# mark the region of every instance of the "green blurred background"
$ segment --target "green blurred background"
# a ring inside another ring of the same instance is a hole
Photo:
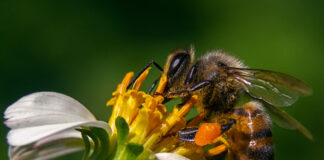
[[[250,68],[260,68],[284,72],[295,76],[309,83],[314,88],[314,94],[309,97],[303,97],[291,107],[284,109],[310,129],[315,139],[312,143],[296,132],[282,129],[274,126],[273,131],[276,150],[275,159],[323,159],[324,155],[324,115],[323,98],[324,80],[323,76],[324,62],[324,14],[323,10],[324,2],[320,0],[252,1],[199,1],[191,2],[165,1],[161,2],[149,1],[69,1],[15,1],[1,0],[0,5],[0,110],[2,114],[6,107],[24,95],[32,92],[43,91],[57,91],[71,96],[78,100],[86,106],[101,120],[108,120],[109,108],[104,107],[106,102],[126,72],[131,71],[138,71],[152,59],[163,65],[169,52],[175,48],[194,44],[197,58],[210,50],[222,49],[240,57]],[[7,159],[7,146],[5,138],[8,129],[1,124],[0,160]],[[157,69],[152,69],[151,74],[146,83],[147,88],[158,73]],[[80,152],[69,157],[80,158]]]

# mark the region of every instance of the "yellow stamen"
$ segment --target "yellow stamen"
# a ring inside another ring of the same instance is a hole
[[[167,79],[166,75],[163,74],[160,79],[160,81],[158,86],[155,92],[160,93],[162,94],[164,90],[167,83]]]
[[[150,67],[146,69],[138,78],[135,82],[133,86],[133,90],[138,91],[139,90],[141,86],[148,74],[150,69]]]
[[[178,116],[182,117],[185,116],[194,105],[197,101],[198,97],[197,95],[193,95],[190,100],[186,102],[186,103],[181,109],[178,114]]]
[[[204,152],[202,147],[197,146],[193,143],[187,144],[179,140],[174,136],[170,135],[186,127],[186,121],[184,117],[197,101],[198,97],[195,95],[190,98],[183,106],[175,106],[169,115],[166,108],[163,104],[164,98],[162,95],[167,84],[167,78],[164,74],[162,75],[158,86],[155,92],[159,94],[152,96],[141,91],[139,91],[141,86],[149,73],[150,67],[141,74],[135,82],[132,89],[126,90],[134,74],[131,72],[127,73],[122,81],[118,86],[116,90],[113,94],[114,97],[107,102],[107,106],[113,106],[112,114],[108,123],[111,127],[112,131],[111,140],[113,146],[116,141],[116,132],[115,119],[119,116],[123,117],[129,125],[129,133],[128,142],[136,143],[143,145],[144,149],[159,152],[165,151],[172,152],[184,155],[189,158],[200,159],[204,157]],[[167,138],[171,136],[172,138]]]
[[[127,87],[131,80],[134,75],[134,74],[133,72],[129,72],[129,74],[128,72],[122,81],[120,85],[118,85],[118,89],[117,89],[119,94],[122,94],[126,92]]]
[[[195,160],[200,159],[198,160],[203,160],[205,159],[204,154],[204,149],[198,146],[193,143],[186,142],[185,144],[184,142],[184,145],[177,147],[178,148],[174,151],[172,152],[174,153],[185,156],[186,157],[190,159]]]
[[[186,102],[186,104],[182,107],[180,111],[179,110],[177,107],[174,107],[173,112],[168,115],[160,126],[153,131],[153,134],[148,138],[146,144],[145,142],[144,147],[149,146],[151,146],[158,142],[161,138],[161,137],[166,135],[166,134],[174,125],[180,121],[183,117],[193,106],[196,102],[198,97],[196,96],[192,96],[190,100]]]

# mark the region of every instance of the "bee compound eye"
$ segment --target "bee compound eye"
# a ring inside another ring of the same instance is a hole
[[[189,63],[190,59],[190,55],[186,53],[183,53],[175,55],[170,64],[169,67],[167,74],[169,76],[173,75],[177,73],[181,67],[182,66],[187,64],[184,63]]]

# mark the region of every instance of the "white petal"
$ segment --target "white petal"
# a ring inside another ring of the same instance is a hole
[[[72,139],[70,138],[78,139],[82,139],[82,137],[79,131],[73,130],[66,130],[61,132],[50,136],[37,141],[34,145],[34,147],[40,147],[46,145],[55,141],[60,141],[62,139]]]
[[[72,145],[74,146],[68,145],[64,145],[65,142],[72,142],[70,141],[74,139],[65,139],[60,141],[60,143],[55,143],[43,146],[35,147],[37,146],[32,145],[20,147],[12,147],[12,145],[9,149],[9,156],[11,160],[45,160],[53,158],[70,153],[82,150],[83,146],[81,142],[80,145]]]
[[[19,155],[18,151],[19,152],[21,153],[23,152],[27,152],[25,151],[30,150],[31,146],[32,146],[33,150],[35,150],[38,148],[40,148],[47,145],[48,146],[51,144],[49,143],[61,142],[59,143],[64,143],[64,141],[68,141],[70,139],[78,139],[82,142],[82,138],[80,132],[73,130],[65,130],[67,131],[62,131],[62,132],[48,137],[40,140],[35,143],[32,144],[32,145],[24,146],[20,146],[16,147],[12,146],[9,147],[9,151],[8,153],[10,157],[13,157]],[[79,148],[78,146],[77,148]]]
[[[111,130],[107,123],[102,121],[97,121],[93,115],[81,104],[72,98],[62,94],[53,92],[40,92],[32,94],[23,97],[6,109],[4,116],[7,121],[4,123],[11,128],[7,136],[8,142],[10,146],[9,155],[12,159],[27,159],[25,160],[34,159],[38,160],[53,158],[61,155],[80,150],[82,149],[83,145],[66,145],[63,143],[71,141],[76,142],[82,141],[81,134],[80,132],[75,130],[76,128],[85,127],[97,127],[105,129],[109,135],[111,134]]]
[[[84,148],[80,147],[81,148],[67,148],[61,147],[63,148],[54,148],[38,152],[38,154],[37,158],[34,159],[37,160],[46,160],[50,159],[64,155],[68,154],[73,152],[80,151]]]
[[[44,125],[42,126],[29,127],[14,129],[10,130],[7,136],[8,142],[11,146],[20,146],[30,144],[48,137],[59,133],[68,130],[75,130],[75,128],[78,128],[82,126],[88,126],[104,128],[110,135],[111,133],[110,129],[107,123],[102,121],[93,121],[91,122],[75,122],[59,124]],[[74,131],[77,132],[79,131]]]
[[[8,120],[5,123],[8,127],[13,128],[20,128],[32,126],[36,126],[50,124],[54,124],[71,122],[94,121],[95,117],[80,103],[74,99],[66,95],[54,92],[38,92],[23,97],[13,104],[9,106],[6,110],[4,114],[4,118]]]
[[[155,154],[156,158],[159,160],[191,160],[183,156],[173,153],[157,153],[159,154]]]

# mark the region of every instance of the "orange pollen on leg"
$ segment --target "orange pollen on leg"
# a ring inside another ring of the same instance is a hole
[[[221,125],[217,123],[202,123],[197,132],[194,140],[197,145],[202,146],[208,145],[213,143],[213,142],[216,138],[220,136],[221,132]]]

